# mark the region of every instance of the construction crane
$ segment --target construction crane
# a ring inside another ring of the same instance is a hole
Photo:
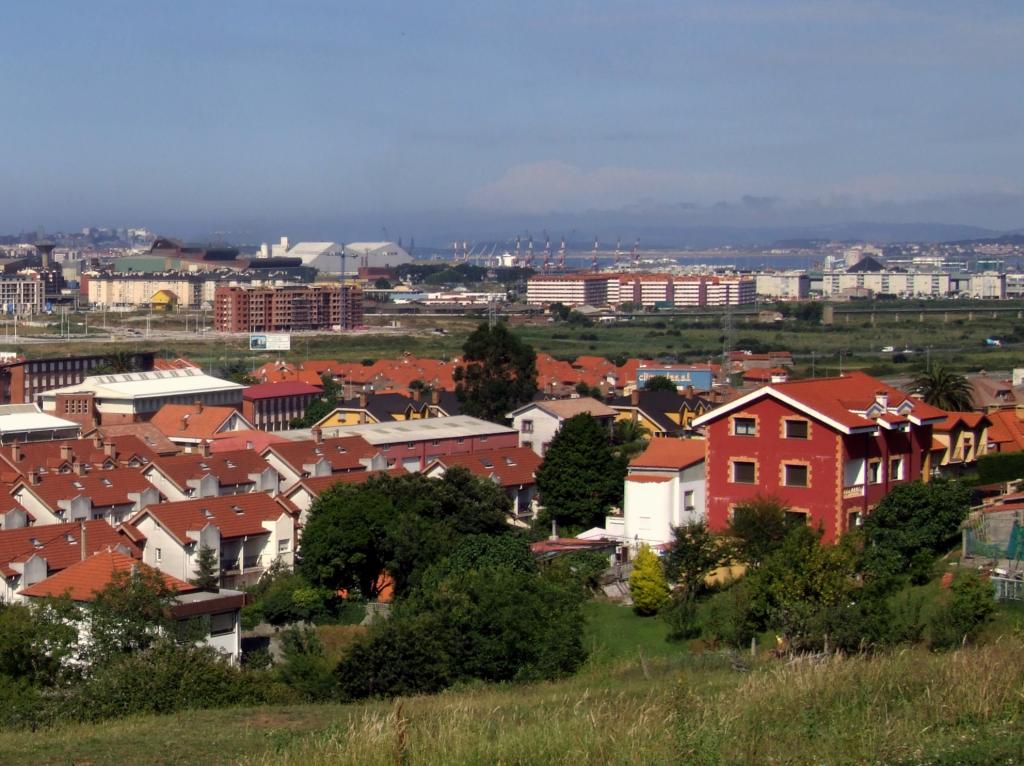
[[[616,244],[615,252],[614,257],[614,264],[617,269],[619,265],[621,254],[621,238],[618,238]]]
[[[592,270],[596,271],[598,267],[598,239],[595,235],[592,253],[591,266]]]
[[[548,272],[551,267],[551,250],[550,239],[546,231],[544,232],[545,242],[543,262],[543,271]]]
[[[639,262],[639,239],[637,238],[634,243],[632,250],[632,264],[634,268],[638,266]]]
[[[526,257],[525,266],[528,268],[532,267],[533,261],[534,251],[534,247],[532,235],[528,235],[527,255]]]
[[[560,247],[558,252],[557,267],[560,271],[565,269],[566,249],[566,242],[564,236],[561,239]]]
[[[517,267],[522,265],[521,260],[521,238],[517,235],[515,239],[514,250],[514,262]]]

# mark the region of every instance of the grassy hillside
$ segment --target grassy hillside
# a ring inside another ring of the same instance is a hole
[[[202,711],[164,717],[149,717],[41,732],[0,734],[0,762],[6,764],[228,764],[317,766],[321,764],[709,764],[1017,764],[1024,749],[1024,639],[1019,634],[952,654],[932,654],[919,648],[881,656],[790,663],[718,652],[690,654],[664,643],[661,622],[636,618],[626,608],[594,603],[588,606],[593,659],[579,676],[559,682],[520,687],[479,685],[458,688],[437,696],[355,705],[294,706]]]

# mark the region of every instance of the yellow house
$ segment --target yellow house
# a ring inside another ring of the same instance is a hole
[[[707,399],[696,395],[687,395],[670,391],[649,391],[636,389],[628,396],[618,397],[608,400],[607,405],[617,412],[616,421],[634,421],[648,430],[651,435],[659,437],[677,435],[687,430],[693,420],[713,408],[715,403]]]
[[[325,428],[351,426],[364,424],[422,419],[432,417],[443,417],[458,413],[450,410],[452,406],[438,403],[438,396],[427,401],[397,393],[388,393],[368,395],[364,393],[357,397],[346,401],[319,421],[314,427]]]
[[[931,465],[938,468],[957,467],[973,464],[977,459],[988,453],[988,429],[991,424],[989,417],[979,412],[949,412],[946,420],[933,426],[933,440]]]
[[[179,300],[175,293],[166,289],[160,289],[150,299],[150,304],[153,310],[161,312],[170,312],[174,310],[178,304]]]

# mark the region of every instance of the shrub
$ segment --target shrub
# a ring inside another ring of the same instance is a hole
[[[712,596],[708,599],[703,622],[703,632],[712,640],[737,648],[744,648],[756,634],[756,628],[751,611],[751,590],[749,582],[744,580]]]
[[[668,624],[669,630],[666,639],[671,642],[675,642],[695,638],[701,634],[701,627],[698,620],[698,609],[696,599],[692,594],[680,590],[673,594],[661,611],[662,616]]]
[[[310,627],[291,627],[281,634],[283,660],[275,669],[281,681],[298,694],[303,700],[313,702],[326,700],[332,698],[335,688],[335,681],[330,663],[325,657],[323,645],[315,629]]]
[[[951,598],[946,606],[935,613],[931,625],[931,647],[936,648],[953,648],[965,642],[975,640],[979,630],[992,616],[995,610],[995,602],[993,588],[987,579],[972,573],[964,573],[957,578],[953,585]]]
[[[648,545],[643,543],[634,561],[633,569],[629,577],[629,586],[634,610],[638,615],[647,616],[657,614],[669,599],[669,590],[661,562]]]

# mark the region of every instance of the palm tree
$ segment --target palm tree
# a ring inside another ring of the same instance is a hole
[[[103,363],[94,367],[90,374],[115,374],[138,371],[139,367],[137,356],[133,352],[125,350],[120,350],[107,353]]]
[[[947,411],[970,411],[973,406],[973,389],[966,377],[952,372],[942,366],[934,366],[928,370],[920,372],[914,379],[910,388],[911,392],[929,404]]]
[[[651,431],[634,419],[616,421],[613,426],[612,442],[618,457],[628,460],[643,452],[646,446]]]

